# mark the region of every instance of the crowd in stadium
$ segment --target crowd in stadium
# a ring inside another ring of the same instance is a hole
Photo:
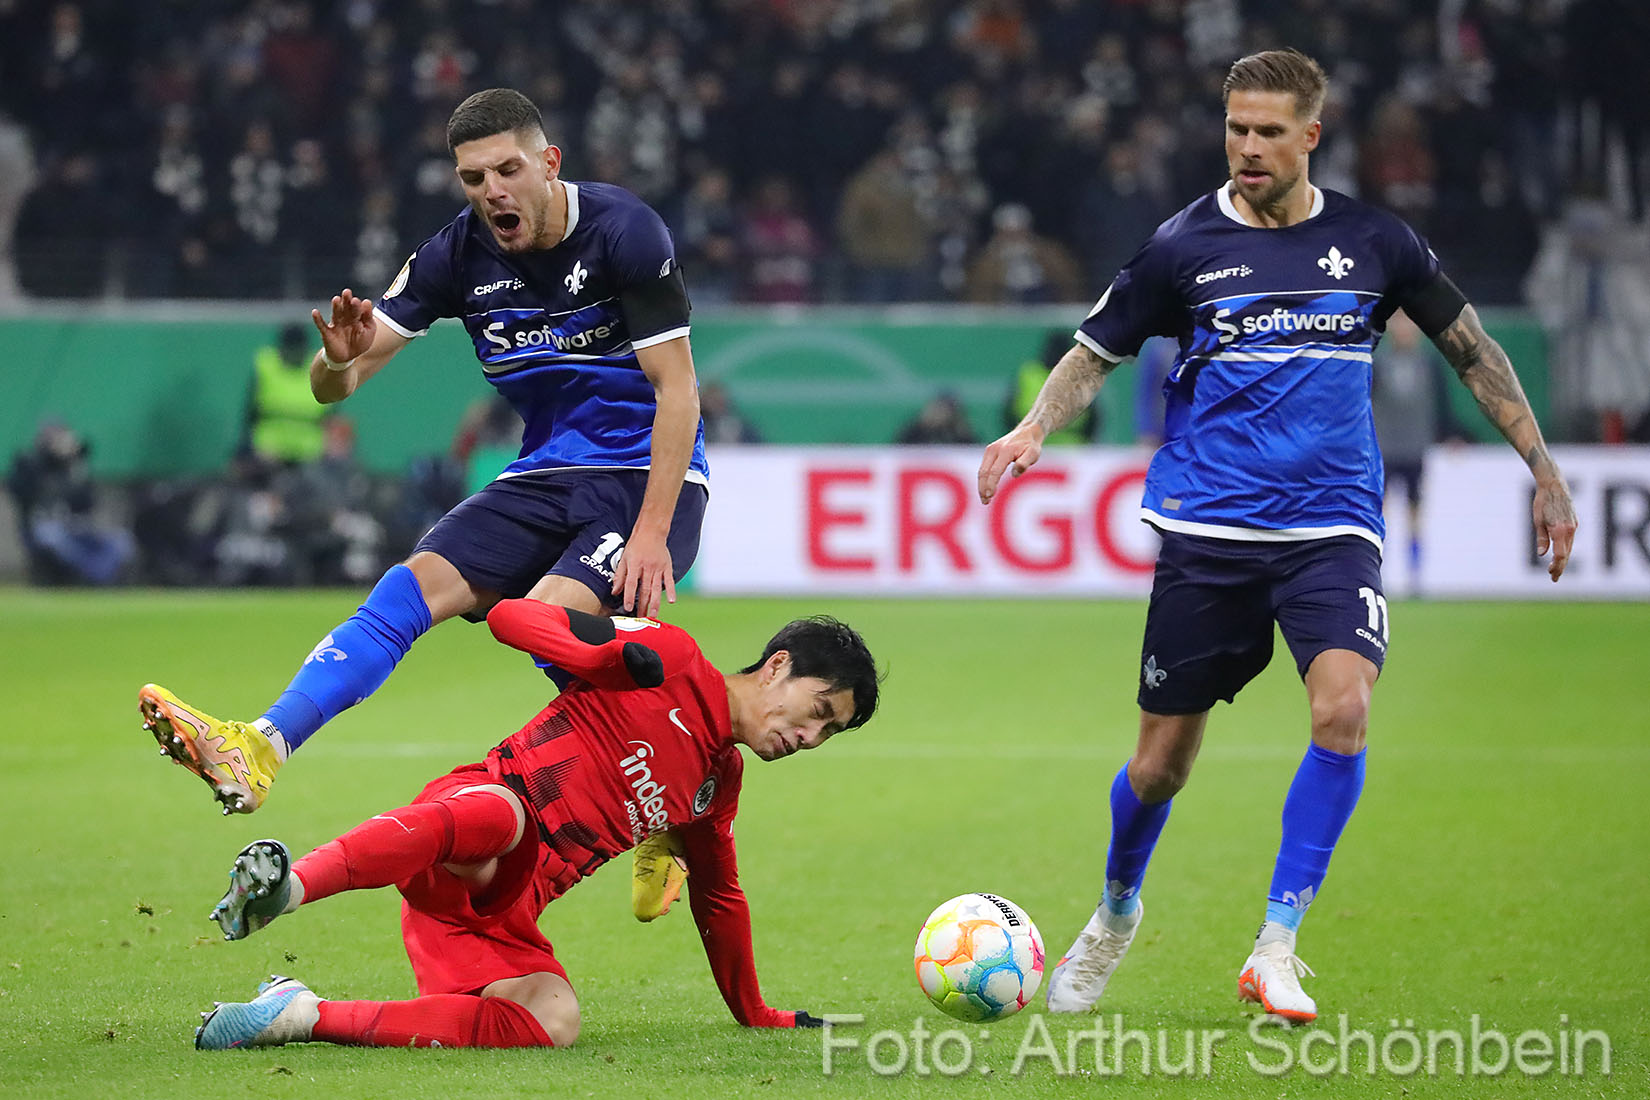
[[[323,299],[347,284],[377,295],[412,249],[462,208],[444,127],[455,104],[475,88],[503,84],[529,93],[566,156],[565,176],[621,183],[659,210],[673,231],[694,302],[1089,302],[1156,223],[1222,180],[1220,82],[1233,57],[1284,42],[1325,58],[1332,80],[1312,180],[1393,209],[1426,235],[1466,294],[1481,305],[1532,303],[1550,335],[1560,438],[1642,439],[1650,433],[1650,356],[1631,353],[1650,278],[1650,252],[1628,228],[1644,221],[1650,100],[1635,93],[1650,36],[1650,8],[1630,0],[1108,0],[599,0],[549,5],[526,0],[119,2],[0,3],[0,297]],[[159,484],[137,512],[194,535],[188,555],[155,553],[155,530],[98,531],[83,445],[46,421],[33,448],[13,456],[7,482],[37,580],[216,579],[231,583],[359,580],[462,492],[463,470],[440,458],[405,479],[373,479],[355,469],[344,423],[326,445],[332,483],[353,496],[335,501],[287,463],[238,462],[230,476],[202,487]],[[900,442],[973,439],[941,393],[900,433]],[[720,442],[758,439],[749,426],[714,414],[725,393],[706,397],[707,438]]]
[[[316,298],[347,284],[378,292],[417,243],[462,204],[443,134],[448,113],[466,93],[487,85],[517,86],[538,102],[571,178],[620,182],[657,208],[674,231],[696,302],[968,300],[1013,302],[1090,300],[1153,224],[1223,179],[1219,81],[1233,57],[1286,42],[1326,59],[1334,83],[1313,180],[1395,209],[1429,236],[1466,292],[1480,303],[1515,302],[1545,219],[1589,159],[1558,155],[1566,112],[1595,102],[1605,125],[1643,133],[1630,89],[1643,70],[1609,63],[1632,43],[1611,12],[1628,0],[1285,0],[1264,4],[1227,0],[599,0],[563,5],[521,0],[234,0],[133,5],[107,0],[65,0],[56,4],[0,3],[0,124],[1,257],[12,214],[20,289],[33,296]]]

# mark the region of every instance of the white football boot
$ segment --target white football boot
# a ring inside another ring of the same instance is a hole
[[[1047,994],[1047,1010],[1056,1013],[1076,1013],[1094,1010],[1107,984],[1134,938],[1143,913],[1143,902],[1137,898],[1133,911],[1126,915],[1116,915],[1102,902],[1068,951],[1050,973]]]
[[[200,1051],[273,1046],[310,1040],[318,1020],[320,998],[298,980],[272,974],[270,979],[259,985],[257,998],[245,1003],[216,1003],[213,1010],[202,1013],[202,1025],[196,1030],[195,1045]]]
[[[1300,987],[1301,974],[1315,976],[1314,972],[1283,942],[1272,942],[1262,945],[1257,945],[1243,965],[1238,978],[1239,999],[1261,1004],[1267,1013],[1293,1023],[1309,1023],[1317,1018],[1316,1002]]]

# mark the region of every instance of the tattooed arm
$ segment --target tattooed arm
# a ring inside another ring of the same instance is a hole
[[[1432,338],[1476,400],[1481,411],[1519,453],[1535,477],[1537,488],[1532,509],[1538,552],[1545,555],[1551,547],[1553,558],[1548,570],[1555,583],[1563,572],[1571,552],[1577,521],[1569,489],[1549,452],[1533,413],[1505,351],[1485,331],[1474,309],[1469,303],[1449,326]]]
[[[1043,385],[1032,407],[1016,427],[987,447],[978,475],[978,491],[983,504],[991,501],[1005,472],[1017,478],[1038,461],[1044,440],[1048,434],[1067,425],[1088,407],[1117,363],[1077,343],[1060,359]]]

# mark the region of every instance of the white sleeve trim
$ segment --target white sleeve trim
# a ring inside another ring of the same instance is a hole
[[[690,326],[685,325],[638,340],[631,340],[632,350],[641,350],[651,347],[676,339],[688,336],[690,331]]]
[[[409,330],[394,320],[381,310],[375,309],[373,315],[380,321],[387,325],[391,330],[408,339],[414,339],[423,335],[427,332],[428,328],[416,331]]]
[[[1115,364],[1122,362],[1128,357],[1109,351],[1080,329],[1074,333],[1074,339],[1101,357]]]

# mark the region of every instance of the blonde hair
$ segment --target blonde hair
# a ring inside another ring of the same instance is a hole
[[[1315,119],[1321,111],[1327,90],[1328,79],[1320,65],[1310,57],[1294,49],[1261,51],[1240,59],[1231,66],[1222,86],[1223,104],[1233,92],[1247,91],[1288,93],[1295,97],[1297,118]]]

